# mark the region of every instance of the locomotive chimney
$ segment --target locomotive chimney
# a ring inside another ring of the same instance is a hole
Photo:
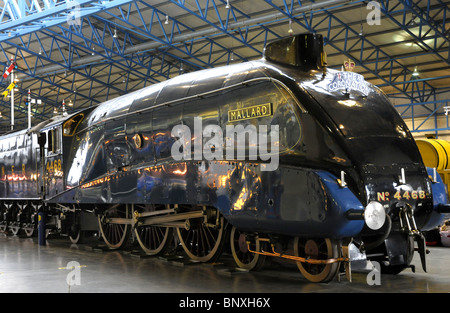
[[[305,33],[275,41],[267,45],[264,51],[264,56],[267,61],[274,62],[297,67],[303,71],[316,70],[323,70],[326,66],[326,55],[323,49],[323,38],[321,34]]]

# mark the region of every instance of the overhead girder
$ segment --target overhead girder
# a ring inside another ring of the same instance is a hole
[[[349,24],[342,21],[333,14],[326,10],[321,10],[326,14],[316,14],[312,10],[308,15],[304,13],[298,16],[290,13],[293,10],[286,10],[287,7],[292,8],[292,6],[279,7],[274,5],[274,7],[293,21],[309,31],[321,33],[325,34],[325,43],[331,46],[336,50],[347,57],[356,61],[358,65],[368,72],[375,78],[381,80],[383,84],[391,86],[398,91],[402,93],[412,101],[416,101],[416,97],[413,92],[413,89],[409,89],[392,84],[401,75],[411,77],[413,70],[404,65],[398,60],[376,45],[363,35],[360,35],[360,29],[354,29]],[[423,79],[422,84],[432,90],[435,89]],[[272,0],[266,0],[267,3],[273,4]],[[387,72],[388,74],[382,75],[382,72]],[[398,69],[394,72],[394,68]],[[337,24],[337,31],[335,26]]]
[[[434,100],[416,103],[400,104],[396,105],[402,117],[406,119],[410,119],[410,131],[414,133],[430,133],[434,132],[437,136],[439,131],[449,131],[450,129],[449,113],[450,107],[450,100]],[[425,111],[420,108],[424,107],[433,109],[430,111]],[[444,118],[444,123],[438,121],[438,117]],[[434,127],[429,127],[431,121]]]
[[[442,14],[447,17],[448,8],[446,5],[438,6],[431,6],[430,0],[427,1],[427,9],[424,13],[412,0],[399,0],[396,5],[390,5],[389,0],[380,1],[380,8],[382,13],[398,26],[412,38],[414,39],[414,42],[421,50],[430,51],[449,66],[450,62],[447,47],[447,51],[440,49],[449,44],[449,38],[445,29],[441,30],[439,24],[445,25],[445,19],[440,23],[434,19],[438,14]],[[400,20],[395,16],[401,16]],[[445,52],[447,52],[447,56],[445,56]]]
[[[170,50],[170,54],[166,52],[167,54],[183,63],[194,70],[216,66],[218,60],[212,60],[211,56],[207,61],[202,59],[197,56],[200,50],[215,51],[220,50],[223,55],[229,56],[232,50],[208,38],[204,37],[190,27],[170,17],[156,8],[143,1],[137,1],[134,3],[130,3],[126,8],[120,7],[117,9],[118,13],[110,11],[105,12],[115,21],[117,28],[134,34],[144,39],[146,41],[135,47],[133,51],[150,51],[158,49]],[[139,20],[133,19],[128,13],[132,10],[138,11]],[[144,8],[151,11],[144,14],[138,4],[142,4]],[[107,21],[106,19],[96,16],[97,19]],[[165,24],[165,16],[167,16],[168,24]],[[199,41],[203,42],[200,45],[194,46]],[[124,51],[128,53],[132,50],[128,48]],[[236,55],[237,59],[240,56]]]
[[[0,7],[0,42],[8,40],[65,23],[72,24],[77,24],[80,18],[132,2],[133,0],[52,0],[45,0],[41,2],[34,0],[3,0],[3,7]]]
[[[91,17],[104,23],[104,27],[99,31],[87,16],[80,18],[79,25],[59,26],[58,32],[50,29],[32,34],[24,39],[20,36],[20,45],[8,41],[8,44],[17,48],[15,55],[19,55],[24,51],[30,56],[34,56],[35,60],[29,61],[23,58],[27,71],[23,72],[30,80],[43,75],[49,77],[54,71],[56,75],[73,71],[72,77],[78,76],[91,83],[88,94],[82,94],[73,85],[66,87],[60,86],[63,94],[76,90],[75,96],[78,96],[77,108],[98,103],[98,97],[92,97],[92,90],[94,82],[103,86],[106,91],[106,96],[110,96],[110,90],[115,90],[114,95],[116,96],[128,90],[129,76],[139,76],[140,71],[144,73],[139,79],[144,84],[132,87],[140,88],[144,87],[147,80],[153,83],[168,79],[174,71],[178,74],[182,63],[185,63],[194,70],[214,66],[214,62],[229,60],[232,52],[224,53],[225,48],[211,40],[205,40],[200,44],[194,45],[197,41],[191,40],[178,43],[179,48],[169,41],[163,42],[149,41],[153,45],[148,45],[148,38],[156,39],[155,35],[137,31],[139,27],[126,20],[129,16],[124,9],[119,8],[120,16],[113,16],[114,19],[124,21],[127,26],[124,33],[124,23],[119,26],[109,24],[108,20],[94,15]],[[82,71],[86,66],[93,67],[106,62],[123,68],[126,79],[125,89],[114,86],[110,84],[110,77],[101,80]],[[195,58],[194,54],[201,50],[212,50],[213,45],[222,51],[222,56],[212,59],[210,54],[209,63],[196,59],[202,62],[200,65],[187,61],[187,56]],[[176,48],[186,55],[177,56],[162,49],[162,45],[172,48]],[[38,53],[29,49],[33,40],[40,48]],[[155,70],[154,62],[155,58],[162,62],[159,69]],[[151,16],[161,16],[161,12],[154,8]],[[83,31],[83,27],[90,29],[88,38]],[[68,55],[66,56],[62,48],[68,46]],[[54,87],[54,78],[47,82]],[[52,41],[46,45],[42,43],[45,39]],[[150,55],[150,61],[143,63],[140,59],[148,59]],[[118,37],[110,41],[109,46],[106,37],[113,38]],[[142,37],[143,33],[147,38],[136,39],[138,35]],[[239,53],[233,53],[236,59],[240,58]],[[172,40],[175,36],[163,36]],[[130,34],[127,29],[136,30]],[[171,28],[180,30],[180,26]],[[123,37],[123,41],[119,41],[119,37]],[[147,26],[146,31],[151,31]],[[6,81],[5,86],[10,83]],[[153,54],[158,53],[159,57]],[[174,65],[174,61],[179,63]]]

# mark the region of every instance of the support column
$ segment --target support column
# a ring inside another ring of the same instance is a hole
[[[39,245],[45,246],[46,244],[46,236],[45,217],[45,212],[39,212],[38,215],[38,241]]]

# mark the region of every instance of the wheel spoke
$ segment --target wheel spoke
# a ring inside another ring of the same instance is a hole
[[[125,208],[113,208],[106,211],[103,216],[98,217],[100,229],[104,240],[107,246],[111,249],[115,249],[122,248],[126,244],[128,239],[130,235],[130,225],[126,224],[108,223],[108,218],[119,218],[128,219],[130,216],[128,205],[125,205]]]
[[[327,260],[325,259],[336,258],[338,255],[338,245],[335,241],[328,239],[309,239],[309,240],[297,237],[294,241],[294,247],[295,255],[301,257],[306,258],[310,257],[314,259]],[[338,262],[327,264],[317,264],[297,262],[297,265],[302,274],[309,280],[313,282],[327,282],[334,278],[338,271],[340,263]]]
[[[231,251],[234,259],[238,267],[248,270],[257,270],[261,269],[264,264],[266,256],[252,253],[248,251],[246,234],[240,231],[233,227],[230,234],[230,239]],[[260,241],[256,241],[250,244],[252,251],[260,251]]]
[[[170,246],[172,242],[173,234],[173,229],[166,227],[147,225],[143,226],[137,226],[135,229],[135,233],[138,241],[142,249],[145,253],[149,255],[153,255],[162,254],[166,252]],[[163,206],[145,206],[139,209],[140,212],[152,212],[156,210],[162,210],[166,208]]]
[[[221,216],[219,225],[216,227],[211,227],[203,223],[203,219],[191,220],[191,227],[189,230],[177,228],[177,233],[184,250],[188,257],[194,260],[204,262],[211,262],[218,258],[221,252],[225,238],[224,233],[225,229],[223,216],[222,218]]]

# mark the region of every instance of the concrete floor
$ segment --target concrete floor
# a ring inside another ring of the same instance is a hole
[[[353,274],[353,282],[344,281],[336,281],[326,284],[316,284],[306,281],[297,269],[271,265],[259,272],[242,272],[234,270],[229,262],[231,257],[225,255],[223,263],[214,265],[185,263],[180,261],[174,262],[154,257],[136,257],[129,253],[91,249],[99,242],[95,241],[84,245],[71,245],[67,238],[48,239],[47,246],[39,246],[36,239],[11,237],[0,234],[0,293],[7,293],[141,293],[266,293],[297,293],[310,292],[319,293],[323,292],[332,293],[390,293],[394,292],[417,293],[450,293],[450,248],[442,247],[428,247],[432,251],[428,256],[428,273],[423,272],[418,255],[412,260],[416,267],[416,274],[409,269],[396,276],[381,275],[380,285],[367,285],[368,271]],[[80,267],[66,269],[71,260]],[[67,281],[68,276],[74,284],[70,287]]]

